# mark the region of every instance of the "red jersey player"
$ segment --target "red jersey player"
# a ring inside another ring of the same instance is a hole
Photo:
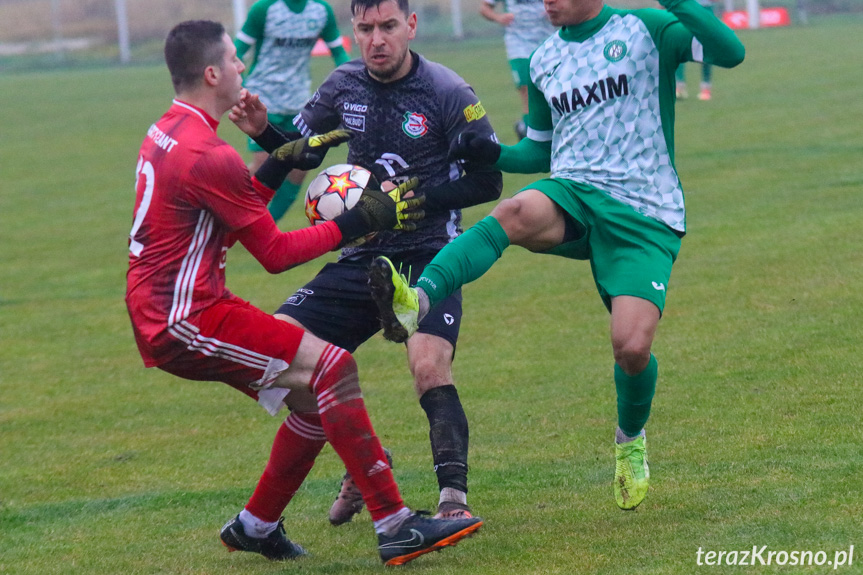
[[[259,488],[245,509],[222,528],[221,539],[229,549],[256,552],[276,561],[304,555],[303,548],[287,539],[280,520],[257,511],[280,503],[283,508],[306,477],[325,441],[329,441],[358,483],[375,524],[382,559],[394,565],[455,542],[480,528],[481,520],[441,521],[413,515],[404,505],[382,449],[365,411],[354,358],[347,352],[254,307],[225,289],[225,258],[228,247],[237,239],[271,273],[280,272],[374,231],[396,227],[400,219],[417,217],[398,213],[418,203],[398,201],[410,185],[389,193],[367,189],[356,207],[328,224],[290,232],[279,232],[265,205],[289,170],[317,168],[328,148],[348,139],[340,130],[315,138],[290,141],[266,124],[266,107],[242,88],[243,65],[221,23],[191,20],[175,26],[165,42],[165,56],[176,94],[171,108],[148,130],[137,161],[135,215],[129,243],[130,254],[126,300],[136,340],[145,364],[187,379],[222,381],[256,399],[274,415],[284,403],[293,409],[280,430]],[[237,152],[215,134],[220,119],[228,110],[238,126],[271,150],[274,142],[282,144],[252,179]],[[267,483],[268,474],[281,478],[278,484]]]

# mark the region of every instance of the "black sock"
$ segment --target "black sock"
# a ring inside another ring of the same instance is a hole
[[[420,404],[428,417],[430,428],[429,434],[435,469],[440,489],[451,488],[467,493],[467,476],[468,466],[467,461],[469,437],[468,423],[454,384],[430,389],[420,399]]]

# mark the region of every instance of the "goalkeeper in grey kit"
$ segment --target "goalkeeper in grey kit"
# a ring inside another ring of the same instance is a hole
[[[386,254],[407,273],[417,276],[436,253],[461,233],[461,209],[497,199],[503,186],[500,171],[449,159],[448,154],[459,133],[469,130],[494,142],[496,135],[474,90],[454,72],[409,50],[409,44],[416,34],[417,16],[410,11],[407,0],[352,0],[353,30],[363,58],[338,66],[322,84],[293,122],[305,137],[342,127],[351,133],[347,162],[368,168],[384,185],[403,185],[414,177],[420,181],[414,194],[423,198],[424,219],[402,221],[402,230],[380,232],[360,245],[343,248],[338,262],[327,264],[316,277],[286,300],[275,315],[352,352],[381,329],[378,312],[367,285],[369,264],[376,255]],[[408,361],[418,398],[429,420],[431,449],[440,491],[437,516],[447,518],[472,517],[467,503],[468,423],[452,378],[452,366],[462,313],[461,292],[454,292],[420,324],[418,332],[406,344]],[[363,508],[362,498],[351,477],[347,474],[328,518],[335,525],[345,523]]]

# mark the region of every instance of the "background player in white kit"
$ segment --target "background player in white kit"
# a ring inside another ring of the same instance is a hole
[[[505,47],[514,82],[520,96],[522,107],[522,117],[515,125],[515,131],[519,138],[525,138],[528,110],[529,58],[533,52],[545,39],[556,31],[556,27],[549,21],[542,0],[481,0],[480,13],[486,19],[505,27],[504,36]],[[496,7],[499,3],[504,6],[504,12],[497,12]]]
[[[257,94],[268,109],[269,121],[283,132],[296,132],[292,120],[311,95],[311,75],[310,66],[311,52],[319,38],[325,42],[337,67],[349,59],[332,8],[325,0],[259,0],[251,6],[246,20],[234,42],[241,60],[251,49],[253,56],[244,84],[252,92]],[[306,172],[298,169],[291,172],[270,202],[268,208],[275,221],[279,220],[297,197]],[[248,144],[254,156],[249,169],[253,172],[266,160],[267,154],[251,137]]]

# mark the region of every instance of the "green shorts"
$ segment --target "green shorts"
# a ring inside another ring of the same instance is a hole
[[[568,241],[543,253],[589,261],[597,289],[606,307],[611,311],[611,298],[623,295],[639,297],[656,304],[661,314],[664,308],[672,267],[681,246],[681,235],[660,221],[640,214],[630,206],[612,198],[596,188],[569,180],[548,178],[539,181],[523,189],[535,189],[543,193],[562,208],[571,218],[568,227]]]
[[[284,132],[299,132],[292,122],[293,118],[297,115],[295,113],[285,115],[277,114],[268,114],[268,121]],[[250,137],[248,140],[248,149],[253,152],[264,152],[265,150],[259,146]]]
[[[528,86],[530,79],[529,69],[530,59],[526,58],[515,59],[509,60],[510,65],[514,82],[517,88],[520,88],[524,86]]]

